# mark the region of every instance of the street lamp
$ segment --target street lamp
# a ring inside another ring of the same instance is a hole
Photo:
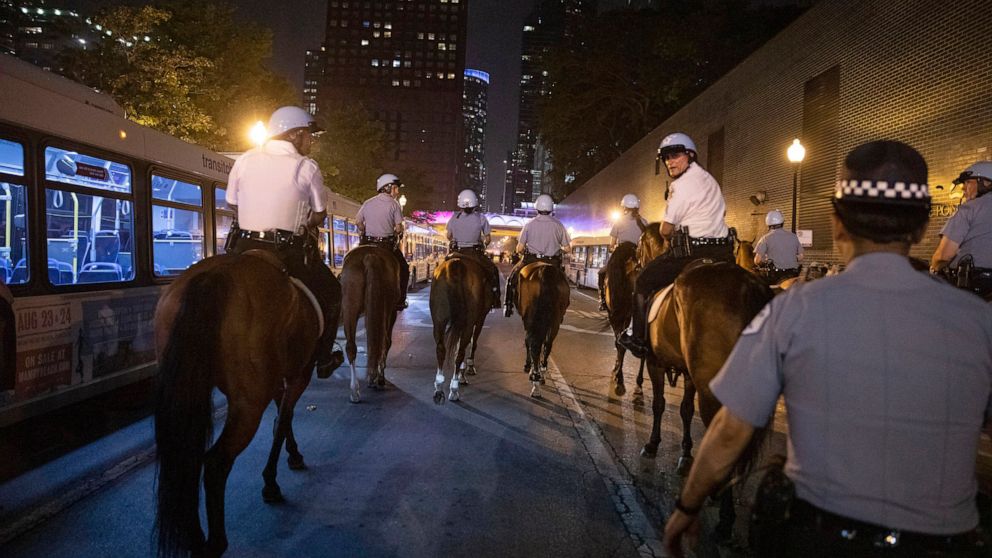
[[[252,143],[256,146],[260,146],[265,143],[268,133],[265,124],[261,121],[257,121],[250,130],[249,137]]]
[[[407,202],[407,199],[405,195],[401,194],[399,198],[398,197],[398,202],[401,206],[401,209],[404,209]]]
[[[615,223],[619,220],[621,216],[621,212],[618,210],[613,210],[610,215],[610,220]]]
[[[806,150],[797,137],[787,150],[787,156],[789,160],[793,165],[793,179],[792,202],[792,225],[791,229],[794,234],[796,232],[797,214],[797,203],[798,175],[801,164],[805,157]]]

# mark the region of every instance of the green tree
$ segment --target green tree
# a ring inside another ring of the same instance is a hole
[[[670,0],[662,3],[661,11],[617,10],[583,20],[574,34],[549,50],[540,62],[551,83],[550,93],[539,102],[538,130],[552,155],[554,194],[559,198],[568,194],[614,160],[650,131],[720,77],[799,14],[795,7],[750,8],[744,0],[720,2],[689,2]]]
[[[125,108],[128,118],[188,141],[219,150],[242,150],[249,146],[245,132],[255,120],[264,119],[278,106],[297,102],[293,89],[264,66],[271,54],[271,32],[261,26],[235,21],[233,5],[225,1],[193,2],[189,0],[160,0],[144,7],[109,7],[101,10],[93,20],[110,33],[86,50],[74,50],[63,54],[63,64],[72,78],[109,93]]]
[[[334,192],[357,201],[362,201],[374,195],[376,180],[383,172],[380,163],[385,158],[385,130],[381,123],[373,121],[364,106],[358,103],[322,107],[318,115],[318,123],[327,131],[319,137],[311,155],[318,163],[324,176],[325,183]]]

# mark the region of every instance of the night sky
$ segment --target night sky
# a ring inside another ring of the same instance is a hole
[[[486,146],[489,198],[495,205],[501,201],[505,155],[515,145],[522,25],[537,0],[469,0],[469,14],[466,61],[467,67],[490,72],[489,115]],[[242,16],[272,29],[274,37],[272,69],[288,78],[297,90],[302,90],[304,57],[306,49],[319,48],[324,36],[327,0],[296,0],[286,3],[269,0],[232,0]],[[92,13],[99,6],[110,4],[147,4],[136,0],[66,0],[58,3]],[[622,5],[624,0],[607,0],[599,2]]]

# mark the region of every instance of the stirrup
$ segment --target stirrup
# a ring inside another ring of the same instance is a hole
[[[599,308],[599,311],[608,311],[608,307],[606,301],[604,300],[600,300]]]
[[[644,358],[648,353],[648,347],[644,341],[625,332],[617,339],[617,342],[637,358]]]
[[[337,368],[341,366],[344,362],[344,352],[339,349],[332,352],[329,362],[323,363],[317,363],[316,368],[317,377],[321,379],[329,378]]]
[[[513,308],[512,304],[508,304],[504,306],[504,316],[507,317],[511,317],[513,314]]]
[[[408,308],[409,304],[407,300],[405,299],[401,301],[400,301],[397,306],[396,311],[402,311]]]

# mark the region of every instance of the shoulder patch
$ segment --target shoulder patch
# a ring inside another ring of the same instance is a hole
[[[748,335],[756,333],[761,330],[765,322],[770,315],[771,309],[771,304],[769,301],[759,312],[745,328],[740,335]]]

